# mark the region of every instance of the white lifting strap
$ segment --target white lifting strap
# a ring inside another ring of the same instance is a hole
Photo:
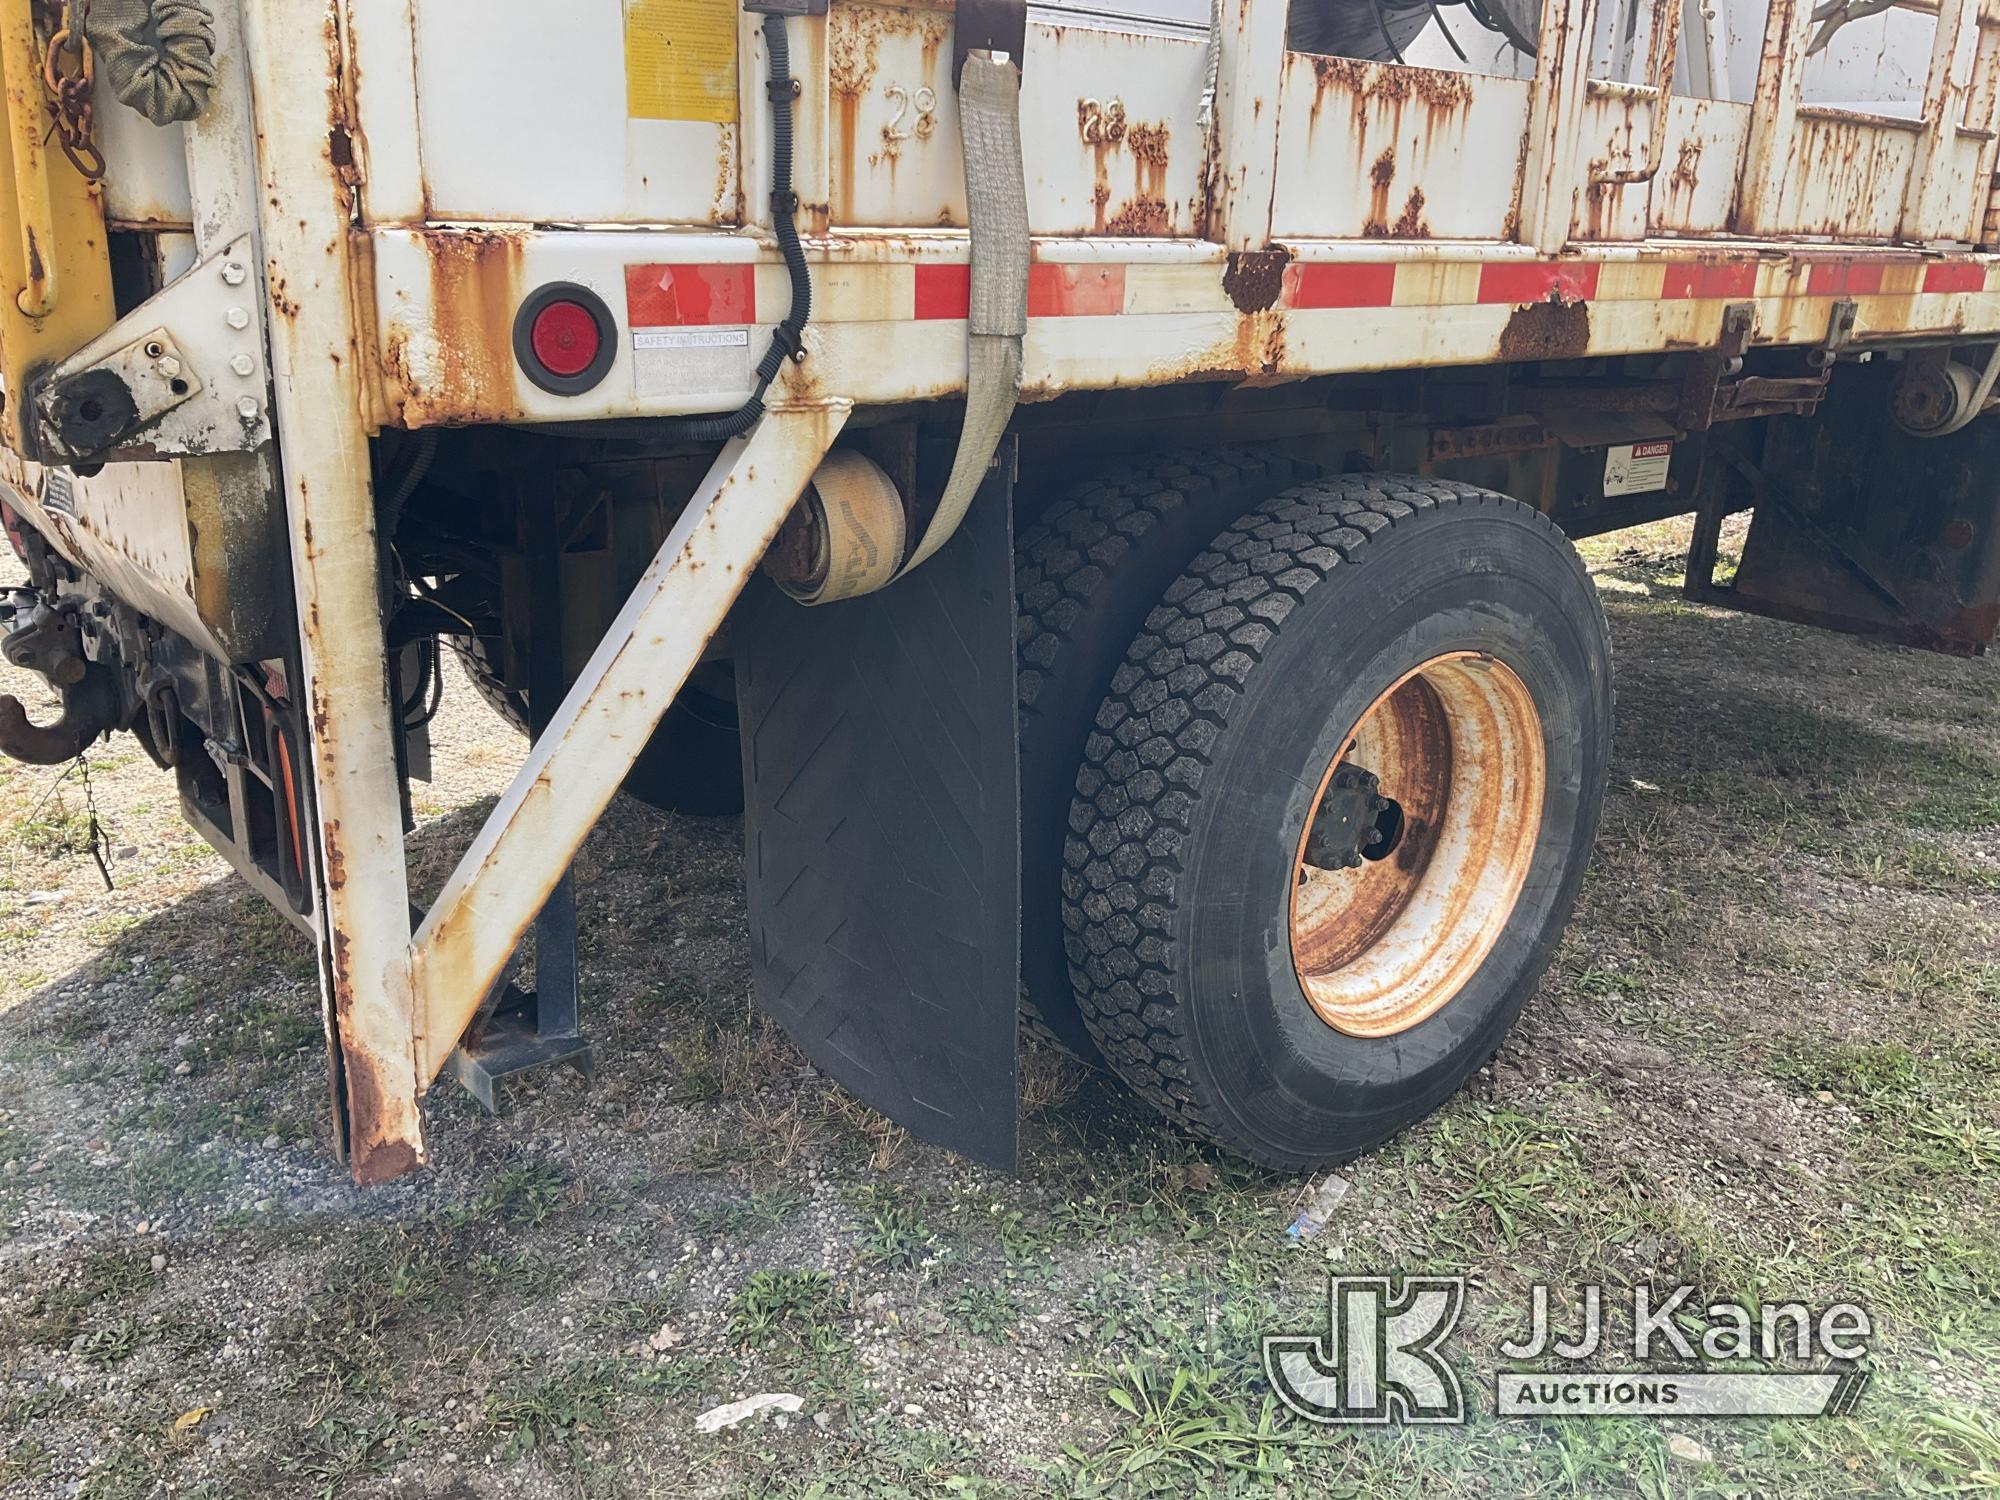
[[[959,86],[962,149],[968,202],[971,259],[966,408],[959,443],[946,487],[920,543],[900,571],[905,574],[929,558],[955,533],[990,466],[994,453],[1018,403],[1022,372],[1030,243],[1020,118],[1020,59],[973,51],[965,56]]]

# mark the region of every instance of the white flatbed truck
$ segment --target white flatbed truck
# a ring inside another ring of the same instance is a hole
[[[422,1096],[445,1076],[482,1095],[522,1068],[590,1059],[576,996],[570,859],[619,789],[692,815],[742,812],[757,995],[827,1073],[917,1132],[988,1162],[1013,1162],[1020,1021],[1113,1071],[1190,1129],[1261,1163],[1298,1168],[1360,1152],[1445,1099],[1499,1044],[1554,951],[1595,836],[1613,725],[1606,625],[1568,537],[1692,513],[1688,592],[1707,602],[1970,656],[2000,625],[2000,520],[1992,407],[2000,374],[2000,6],[1991,1],[1163,0],[1151,6],[975,0],[0,0],[8,122],[0,166],[0,512],[33,580],[6,609],[4,652],[62,690],[54,723],[0,701],[0,750],[46,765],[135,733],[208,841],[319,945],[339,1141],[361,1181],[423,1164]],[[430,907],[412,907],[404,840],[446,649],[532,744]],[[1749,512],[1741,566],[1717,579],[1719,526]],[[538,932],[532,989],[507,977],[529,929]]]

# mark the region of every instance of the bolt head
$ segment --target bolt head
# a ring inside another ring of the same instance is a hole
[[[249,326],[250,318],[248,311],[239,307],[229,309],[226,315],[226,320],[230,328],[237,330],[243,330]]]
[[[253,422],[258,419],[261,410],[258,402],[253,397],[245,396],[237,402],[237,409],[242,419],[247,422]]]
[[[247,353],[239,353],[232,358],[231,367],[235,374],[244,377],[248,377],[254,374],[256,365],[253,357]]]
[[[247,279],[247,269],[239,263],[230,262],[225,264],[222,270],[222,278],[228,286],[239,286],[244,284]]]
[[[166,378],[171,379],[180,375],[182,370],[181,362],[175,357],[168,354],[159,358],[156,362],[155,368],[160,375]]]

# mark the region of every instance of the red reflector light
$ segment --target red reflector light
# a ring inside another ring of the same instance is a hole
[[[551,301],[535,315],[531,332],[531,343],[536,358],[549,373],[566,379],[580,376],[595,364],[602,347],[602,336],[596,319],[589,309],[574,301]]]

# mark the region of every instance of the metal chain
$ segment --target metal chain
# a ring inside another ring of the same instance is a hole
[[[70,0],[61,0],[44,61],[43,80],[48,91],[53,135],[76,170],[88,181],[101,180],[105,171],[105,159],[93,140],[94,106],[94,56],[79,19],[73,15]]]
[[[107,893],[116,889],[106,857],[110,845],[109,838],[102,826],[91,780],[87,751],[78,755],[76,763],[80,771],[88,818],[88,850],[102,879]]]

